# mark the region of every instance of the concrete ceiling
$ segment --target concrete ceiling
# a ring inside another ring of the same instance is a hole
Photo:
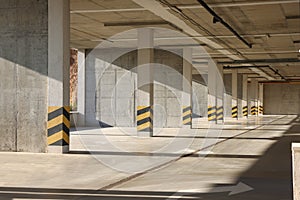
[[[253,44],[251,49],[220,23],[213,23],[213,18],[206,9],[199,4],[197,0],[75,0],[71,0],[71,46],[75,48],[94,48],[102,42],[108,40],[113,36],[124,31],[147,26],[167,28],[178,31],[179,30],[193,36],[197,43],[201,44],[204,48],[216,62],[230,62],[226,65],[235,66],[242,64],[234,64],[234,60],[261,60],[250,65],[269,65],[276,70],[282,75],[290,79],[300,79],[300,63],[283,60],[286,59],[292,59],[299,60],[300,56],[300,4],[298,0],[204,0],[212,10],[216,13],[249,43]],[[182,46],[190,44],[184,38],[175,40],[161,32],[159,36],[168,38],[170,39],[160,40],[159,45],[174,45],[174,43]],[[201,52],[195,52],[193,56],[194,62],[207,56]],[[273,77],[279,79],[280,77],[273,72],[275,71],[265,67],[262,70]],[[248,73],[244,68],[241,72]],[[136,42],[129,41],[136,46]],[[147,4],[151,2],[150,6]],[[241,65],[248,65],[244,63]]]

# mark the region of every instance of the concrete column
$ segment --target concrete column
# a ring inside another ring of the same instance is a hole
[[[153,109],[154,96],[153,77],[153,69],[152,64],[154,61],[153,36],[153,29],[147,28],[138,29],[138,56],[137,79],[137,89],[138,87],[137,96],[137,125],[138,135],[145,136],[153,136],[153,115],[152,117]]]
[[[258,113],[259,115],[263,115],[263,83],[259,83],[258,86]]]
[[[5,0],[0,3],[0,87],[0,111],[1,115],[0,120],[0,133],[1,137],[0,144],[0,151],[27,152],[43,153],[47,151],[47,127],[48,81],[48,6],[47,0],[39,1],[17,1]]]
[[[217,78],[217,97],[216,104],[217,102],[216,113],[217,123],[223,123],[224,121],[224,94],[225,88],[224,90],[223,73],[223,66],[218,64],[217,69],[218,67]]]
[[[85,77],[85,50],[78,50],[78,86],[77,107],[78,115],[77,120],[75,125],[77,126],[84,127],[85,125]]]
[[[223,105],[224,107],[224,111],[225,121],[232,118],[232,91],[231,93],[232,87],[232,82],[231,84],[232,75],[230,74],[223,74],[223,80],[225,89],[224,90],[224,101]]]
[[[292,162],[293,180],[293,199],[296,200],[300,200],[300,169],[299,171],[300,165],[300,143],[292,143]]]
[[[216,81],[217,75],[217,70],[213,61],[209,59],[208,64],[208,121],[212,122],[216,122],[216,109],[217,103],[216,98],[217,92],[217,85]]]
[[[69,103],[69,58],[69,39],[70,41],[69,26],[70,22],[69,15],[69,0],[48,0],[48,72],[48,133],[47,137],[48,147],[48,152],[60,153],[69,151],[69,135],[70,121],[69,114],[70,110]]]
[[[242,113],[243,117],[248,117],[248,111],[249,113],[248,108],[248,75],[243,75],[242,86]]]
[[[184,48],[183,51],[183,83],[182,102],[182,120],[183,126],[189,126],[189,128],[192,124],[192,109],[191,104],[192,84],[192,49],[190,48]]]
[[[258,81],[255,79],[251,79],[250,88],[250,107],[251,113],[249,114],[254,115],[256,116],[258,112],[257,113],[258,109],[257,107],[258,91]]]
[[[237,80],[238,76],[237,78],[238,73],[237,69],[232,69],[232,86],[231,84],[232,90],[232,118],[238,119],[238,95],[237,84],[238,84]]]

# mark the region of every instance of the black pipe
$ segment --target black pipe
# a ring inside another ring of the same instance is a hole
[[[281,77],[281,79],[286,80],[287,80],[284,76],[279,73],[279,70],[277,70],[273,68],[270,66],[269,65],[269,70],[270,68],[273,72]]]
[[[223,69],[235,69],[250,68],[268,68],[275,73],[275,74],[280,76],[282,80],[288,81],[287,80],[284,76],[279,73],[279,70],[275,69],[268,65],[259,65],[257,66],[223,66]]]
[[[213,17],[213,23],[214,23],[220,22],[222,24],[236,36],[240,40],[250,48],[252,48],[252,44],[249,43],[242,37],[227,23],[211,9],[203,0],[197,0]]]
[[[269,67],[269,65],[265,65],[251,66],[246,66],[240,65],[242,66],[223,66],[223,69],[239,69],[254,68],[262,68]]]
[[[258,59],[244,60],[240,60],[228,61],[218,62],[218,64],[228,65],[237,64],[247,64],[264,63],[296,63],[300,62],[300,60],[296,58],[281,58],[279,59]]]

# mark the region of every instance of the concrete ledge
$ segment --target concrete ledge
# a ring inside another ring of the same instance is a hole
[[[293,184],[294,200],[300,200],[300,143],[292,143],[292,153],[293,171]]]

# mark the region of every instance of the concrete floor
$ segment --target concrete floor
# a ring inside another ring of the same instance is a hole
[[[291,155],[290,146],[292,142],[300,142],[300,118],[296,116],[263,116],[235,121],[230,119],[223,125],[212,125],[199,121],[193,121],[193,128],[155,130],[155,138],[135,137],[135,129],[125,128],[90,129],[86,130],[79,128],[71,133],[71,154],[60,155],[50,154],[15,153],[0,153],[0,199],[154,199],[207,199],[211,200],[226,199],[255,199],[292,200]]]

